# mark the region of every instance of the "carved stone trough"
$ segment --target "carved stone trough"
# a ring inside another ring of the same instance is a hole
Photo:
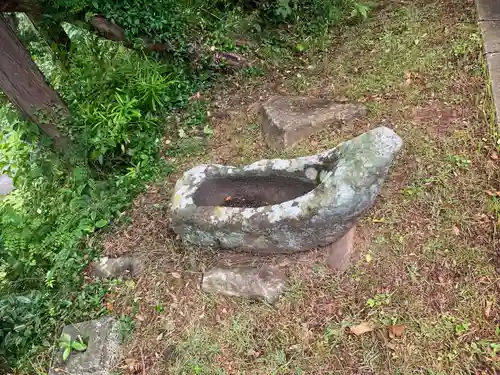
[[[373,205],[394,159],[402,146],[402,139],[388,127],[378,127],[322,153],[315,155],[286,160],[282,159],[263,160],[241,167],[218,165],[201,165],[189,170],[177,181],[171,204],[173,230],[187,241],[197,245],[231,249],[239,249],[265,253],[284,253],[302,251],[333,243],[345,235],[365,211]]]

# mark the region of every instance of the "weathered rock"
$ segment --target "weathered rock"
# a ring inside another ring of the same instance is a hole
[[[276,302],[281,294],[285,291],[286,285],[286,281],[284,275],[278,271],[266,267],[258,268],[245,267],[245,268],[226,269],[218,268],[211,269],[203,275],[202,288],[205,292],[212,293],[219,293],[224,295],[246,297],[252,299],[261,300],[271,304]]]
[[[354,244],[355,226],[353,226],[342,238],[332,244],[328,245],[328,265],[332,270],[341,272],[345,271],[349,267],[352,254],[354,250]]]
[[[379,127],[341,144],[335,148],[316,155],[287,160],[279,159],[259,161],[243,167],[216,165],[202,165],[185,172],[182,178],[177,181],[171,203],[172,229],[185,240],[198,245],[232,249],[244,249],[264,253],[286,253],[306,250],[333,243],[345,235],[364,212],[372,206],[380,191],[392,162],[402,146],[402,140],[389,128]],[[254,207],[225,207],[228,197],[245,198],[253,203]]]
[[[76,340],[79,335],[83,338],[87,340],[87,350],[83,352],[72,351],[67,361],[63,361],[62,356],[62,351],[57,351],[51,368],[48,375],[110,375],[113,369],[116,365],[119,359],[120,342],[119,337],[119,322],[110,317],[97,320],[93,320],[63,327],[63,333],[67,333],[71,336],[72,340]]]
[[[328,99],[321,99],[305,97],[289,97],[277,96],[270,99],[262,105],[261,111],[261,130],[268,145],[273,148],[277,149],[281,149],[292,146],[300,140],[321,129],[322,127],[333,124],[339,126],[352,120],[366,115],[366,107],[362,105],[336,102]]]
[[[91,274],[96,277],[108,278],[127,277],[131,277],[135,275],[139,272],[141,268],[141,264],[140,260],[136,257],[130,256],[123,256],[118,258],[111,258],[105,257],[101,258],[98,262],[93,262],[91,265]]]

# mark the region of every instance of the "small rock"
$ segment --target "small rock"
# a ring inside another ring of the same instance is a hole
[[[49,375],[110,375],[118,362],[120,353],[119,326],[119,322],[112,318],[107,317],[100,319],[83,322],[72,325],[68,325],[63,328],[63,333],[69,334],[72,340],[76,340],[79,335],[87,342],[87,349],[83,352],[72,351],[68,359],[63,362],[62,355],[62,349],[57,351],[51,367],[49,371]]]
[[[261,106],[261,130],[268,145],[273,148],[280,149],[291,147],[304,138],[328,125],[334,124],[340,126],[366,114],[366,107],[359,104],[346,103],[324,99],[305,97],[295,97],[277,96],[270,99]]]
[[[7,175],[0,175],[0,195],[6,195],[10,193],[13,189],[14,188],[13,184],[13,180]]]
[[[135,275],[140,271],[141,267],[141,263],[139,259],[135,257],[129,256],[125,256],[117,258],[110,258],[106,257],[102,258],[97,262],[93,262],[91,265],[91,274],[95,277],[108,278],[127,277],[127,276],[131,277]]]
[[[353,226],[341,239],[332,244],[327,247],[329,252],[328,259],[328,265],[332,270],[341,272],[345,271],[349,267],[351,258],[354,248],[354,244],[355,226]]]
[[[286,280],[284,276],[281,272],[265,267],[261,268],[249,267],[244,267],[240,268],[230,269],[214,268],[209,270],[203,275],[202,288],[205,292],[212,293],[218,293],[230,296],[237,296],[264,301],[271,304],[276,302],[284,291],[286,287]]]

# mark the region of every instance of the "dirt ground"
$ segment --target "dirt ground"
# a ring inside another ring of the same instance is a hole
[[[136,280],[117,281],[107,299],[107,308],[121,319],[126,346],[116,374],[297,374],[430,374],[500,374],[500,256],[497,232],[500,207],[499,161],[492,110],[473,3],[465,0],[439,1],[390,1],[362,25],[346,28],[327,51],[298,57],[293,67],[269,64],[266,76],[246,78],[236,75],[204,95],[212,103],[210,121],[214,131],[207,152],[174,160],[181,172],[203,161],[236,165],[266,158],[315,154],[385,122],[405,140],[404,150],[395,165],[376,204],[359,223],[355,241],[356,255],[348,272],[336,275],[326,267],[326,252],[319,250],[297,255],[262,258],[183,246],[169,228],[168,204],[177,173],[153,186],[135,202],[128,221],[103,241],[108,255],[128,253],[140,254],[147,266]],[[268,149],[261,137],[256,117],[258,104],[274,94],[295,94],[346,99],[365,103],[370,110],[367,117],[341,129],[325,129],[290,150],[280,153]],[[290,288],[275,306],[233,298],[203,294],[199,288],[202,271],[215,264],[268,263],[282,268],[289,277]],[[370,325],[370,331],[356,337],[350,327]]]

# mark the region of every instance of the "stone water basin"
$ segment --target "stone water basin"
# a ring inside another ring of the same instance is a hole
[[[380,126],[319,154],[291,159],[266,159],[241,167],[228,166],[213,164],[201,165],[188,170],[176,183],[170,207],[173,230],[185,240],[196,245],[230,249],[248,250],[261,253],[286,253],[308,250],[335,242],[345,235],[353,226],[362,214],[372,206],[382,187],[390,167],[402,146],[402,139],[388,127]]]

